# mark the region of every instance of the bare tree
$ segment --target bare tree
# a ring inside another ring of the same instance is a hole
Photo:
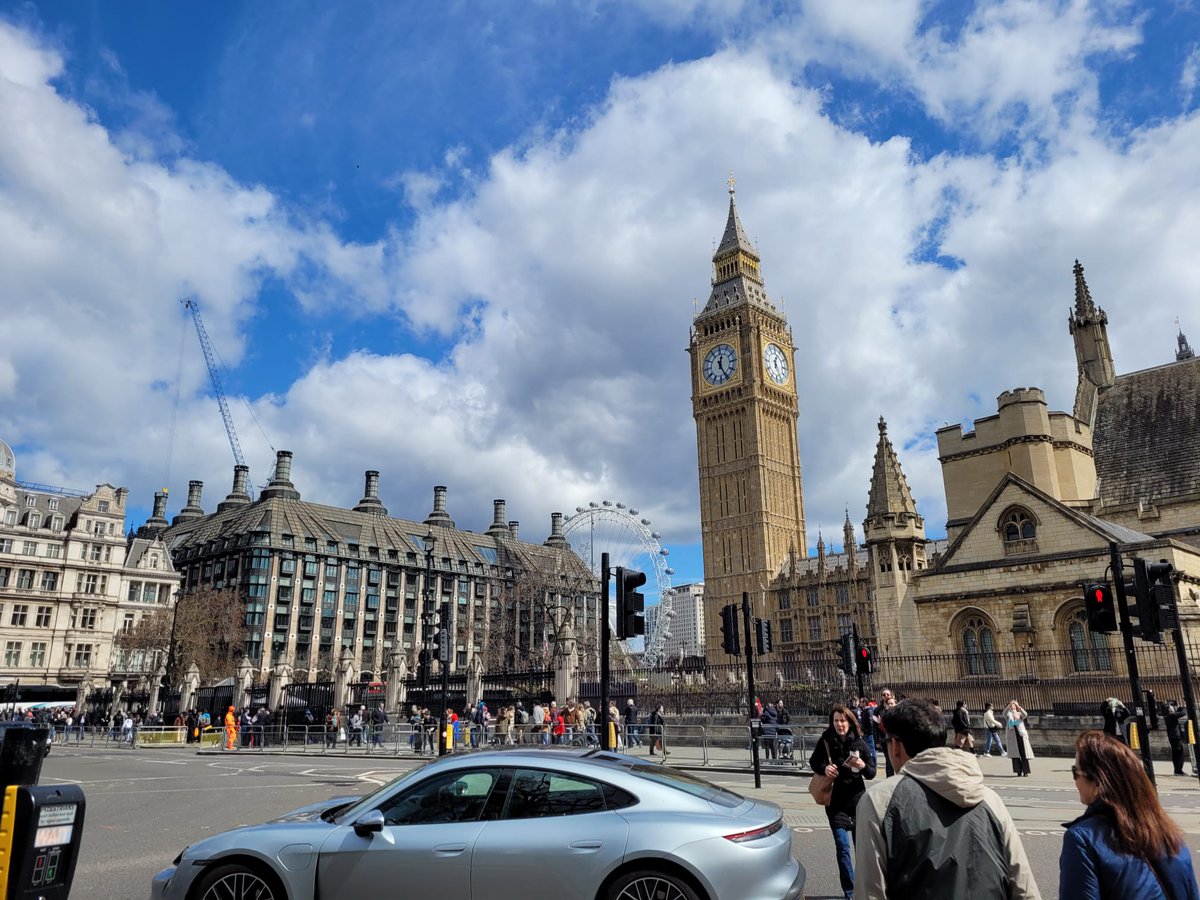
[[[159,608],[145,616],[129,631],[117,635],[116,646],[131,651],[141,651],[148,656],[159,654],[170,663],[168,682],[176,685],[193,662],[198,666],[202,683],[211,683],[232,676],[245,653],[245,604],[235,590],[200,589],[180,596],[173,608]]]

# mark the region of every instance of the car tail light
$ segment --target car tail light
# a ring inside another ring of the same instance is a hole
[[[765,838],[778,832],[783,826],[782,818],[765,827],[747,831],[726,835],[725,839],[735,843],[742,843]]]

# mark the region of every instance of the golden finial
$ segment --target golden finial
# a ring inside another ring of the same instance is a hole
[[[729,174],[728,183],[728,191],[732,198],[735,192],[735,181],[732,169],[731,169]]]

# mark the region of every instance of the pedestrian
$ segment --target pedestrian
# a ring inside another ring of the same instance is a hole
[[[529,743],[536,745],[541,744],[541,735],[544,712],[541,703],[534,703],[531,709],[529,719]]]
[[[521,744],[529,743],[528,733],[528,725],[530,717],[529,712],[525,709],[522,701],[517,701],[513,716],[514,729],[516,733],[516,743]]]
[[[325,748],[330,749],[335,748],[339,737],[339,732],[341,728],[341,719],[340,712],[336,707],[330,709],[327,713],[325,719]]]
[[[1126,739],[1124,725],[1130,714],[1128,708],[1118,699],[1114,697],[1109,697],[1102,703],[1103,729],[1104,733],[1118,738],[1124,741]]]
[[[255,717],[255,727],[256,737],[260,749],[264,749],[267,747],[272,723],[270,710],[265,706],[259,709]]]
[[[897,701],[892,691],[885,687],[881,692],[880,702],[873,715],[873,720],[879,741],[886,744],[888,737],[881,717],[886,710],[897,705]],[[884,756],[886,777],[892,777],[894,773],[890,756],[885,749]]]
[[[626,733],[626,747],[629,749],[641,745],[638,726],[639,721],[638,710],[633,699],[629,697],[624,714]]]
[[[862,738],[857,716],[843,704],[832,707],[828,726],[822,734],[808,762],[812,771],[833,778],[832,798],[825,811],[834,840],[841,887],[846,898],[853,898],[855,890],[854,844],[857,806],[866,789],[865,780],[874,779],[876,772],[875,762]]]
[[[985,786],[977,759],[946,746],[946,728],[943,718],[928,701],[904,700],[881,715],[888,739],[883,748],[899,777],[873,785],[860,800],[856,812],[856,896],[867,898],[919,897],[923,900],[1041,900],[1023,845],[1011,817],[997,793]]]
[[[238,722],[236,707],[232,705],[228,707],[224,722],[226,735],[225,750],[229,751],[233,751],[237,749],[236,740],[237,736]]]
[[[1184,766],[1185,753],[1181,721],[1187,713],[1178,707],[1175,701],[1168,701],[1163,712],[1166,735],[1170,746],[1174,772],[1175,775],[1185,775]]]
[[[969,710],[966,706],[965,700],[959,699],[956,704],[956,708],[952,716],[952,720],[954,732],[954,747],[973,754],[975,745],[971,729]]]
[[[385,728],[389,721],[387,713],[385,709],[384,703],[380,702],[372,712],[371,717],[372,730],[371,741],[372,745],[377,747],[381,745]]]
[[[776,708],[769,703],[762,708],[759,723],[760,733],[767,760],[777,759],[778,714]]]
[[[484,701],[479,699],[471,715],[470,742],[472,748],[477,749],[483,741],[486,733],[487,719],[487,709]]]
[[[305,735],[305,743],[316,742],[316,736],[315,731],[316,727],[315,718],[311,708],[306,708],[304,712],[303,723]]]
[[[1030,772],[1029,762],[1034,756],[1025,722],[1029,715],[1014,698],[1005,709],[1006,741],[1008,753],[1012,760],[1014,774],[1018,777],[1028,776]]]
[[[649,755],[655,755],[656,746],[664,758],[669,752],[665,747],[665,708],[663,704],[658,704],[648,718],[650,742],[650,748]]]
[[[359,708],[352,710],[349,720],[349,728],[347,746],[362,746],[362,740],[364,727],[363,710],[361,706]]]
[[[1067,825],[1061,852],[1059,897],[1074,900],[1116,900],[1165,897],[1169,900],[1198,900],[1200,896],[1190,854],[1182,832],[1165,811],[1138,755],[1115,736],[1090,729],[1076,739],[1076,756],[1072,771],[1080,801],[1087,807],[1083,815]]]
[[[983,714],[984,724],[987,731],[987,736],[985,740],[985,748],[982,755],[991,757],[992,745],[997,746],[1003,758],[1007,758],[1008,754],[1000,734],[1002,727],[996,717],[992,703],[986,702]]]
[[[869,750],[873,763],[877,765],[876,731],[875,718],[876,706],[871,698],[864,696],[859,699],[854,711],[859,724],[860,733]]]
[[[610,700],[607,715],[606,727],[609,729],[604,739],[604,748],[616,750],[625,748],[625,733],[621,726],[621,717],[615,701]],[[613,746],[607,746],[611,737]]]

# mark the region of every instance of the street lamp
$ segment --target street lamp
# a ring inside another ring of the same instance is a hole
[[[433,556],[437,540],[430,527],[422,540],[425,548],[426,571],[423,591],[421,616],[422,626],[421,648],[418,659],[421,676],[422,705],[427,704],[428,680],[429,676],[428,672],[432,659],[429,649],[432,627],[431,600]]]

